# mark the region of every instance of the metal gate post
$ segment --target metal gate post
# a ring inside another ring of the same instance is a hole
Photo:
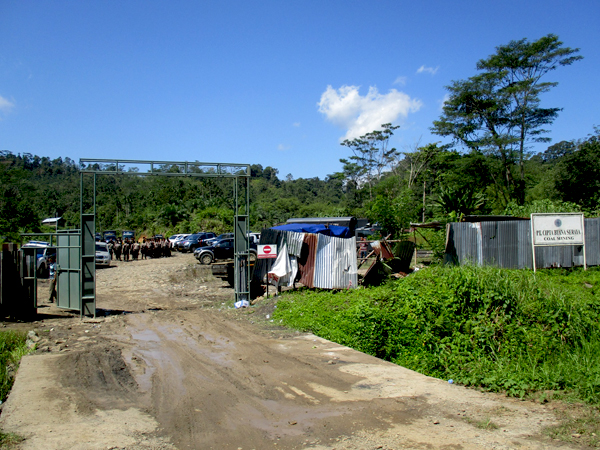
[[[251,281],[250,277],[249,254],[249,229],[248,225],[249,221],[249,177],[241,177],[244,184],[244,194],[245,200],[243,210],[244,214],[240,214],[241,206],[239,203],[239,191],[240,177],[236,177],[234,181],[235,218],[234,223],[234,250],[235,254],[234,261],[234,279],[235,299],[236,303],[240,301],[250,301],[250,285]]]
[[[15,306],[18,311],[19,316],[26,317],[33,317],[37,312],[37,267],[36,248],[23,248],[19,250],[20,256],[20,276],[23,289],[23,299]]]
[[[80,316],[87,315],[96,316],[96,309],[95,305],[96,297],[95,246],[95,214],[82,214],[81,217],[82,234],[81,239],[81,299]]]

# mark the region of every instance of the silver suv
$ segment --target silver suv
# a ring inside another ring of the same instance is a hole
[[[24,248],[36,248],[36,260],[37,276],[40,278],[47,278],[49,274],[49,264],[48,260],[50,256],[56,257],[57,248],[50,246],[49,242],[39,241],[31,241],[23,245]]]

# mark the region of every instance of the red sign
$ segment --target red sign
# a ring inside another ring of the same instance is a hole
[[[258,245],[257,248],[257,257],[260,259],[276,258],[277,256],[277,245],[271,244],[267,244],[269,245]]]

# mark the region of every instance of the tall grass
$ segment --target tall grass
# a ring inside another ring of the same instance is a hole
[[[26,335],[22,333],[11,331],[2,331],[0,334],[0,399],[3,403],[6,399],[14,381],[14,377],[20,358],[30,351],[26,345]]]
[[[460,383],[520,396],[539,391],[559,392],[595,404],[600,403],[600,270],[550,270],[537,272],[491,268],[435,266],[377,288],[335,292],[300,292],[289,295],[280,300],[274,317],[293,327],[312,332],[326,338],[432,376],[454,380]]]

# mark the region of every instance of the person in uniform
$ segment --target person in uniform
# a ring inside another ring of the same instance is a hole
[[[140,246],[139,242],[135,241],[132,246],[132,258],[137,261],[140,250]]]
[[[153,240],[150,240],[148,243],[148,251],[147,249],[148,255],[152,258],[156,257],[155,256],[154,252],[155,246],[155,244]]]
[[[130,251],[130,244],[129,239],[125,239],[124,243],[123,244],[123,260],[125,261],[129,261]]]
[[[121,257],[122,245],[120,240],[117,240],[115,243],[114,248],[115,260],[121,261]]]
[[[53,303],[57,296],[56,287],[57,273],[57,269],[55,261],[55,257],[53,255],[49,257],[49,277],[50,281],[49,292],[49,297],[48,302]]]
[[[107,246],[109,253],[111,262],[113,259],[113,254],[114,242],[113,240],[109,240],[108,244],[107,242]]]

